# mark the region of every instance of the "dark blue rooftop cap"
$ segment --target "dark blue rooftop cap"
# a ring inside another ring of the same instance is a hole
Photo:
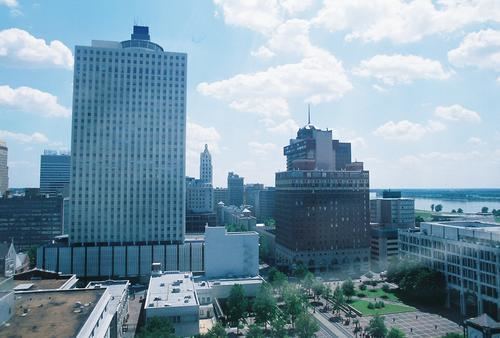
[[[149,27],[147,26],[140,26],[134,25],[133,30],[133,34],[131,35],[131,39],[134,40],[150,40],[149,29]]]

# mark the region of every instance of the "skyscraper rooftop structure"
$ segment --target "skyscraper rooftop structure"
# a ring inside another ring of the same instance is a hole
[[[200,155],[200,179],[202,182],[212,184],[213,178],[213,171],[211,155],[208,149],[208,145],[206,143],[205,146],[204,150]]]
[[[71,205],[69,236],[71,244],[87,244],[179,243],[184,241],[185,227],[185,183],[186,85],[187,57],[185,53],[167,52],[159,45],[150,41],[149,28],[144,26],[134,26],[131,39],[119,42],[111,41],[92,41],[92,46],[76,46],[75,51],[71,163],[72,167],[70,195]]]
[[[227,180],[228,192],[228,204],[230,205],[239,206],[243,205],[244,201],[244,178],[233,172],[229,172]]]

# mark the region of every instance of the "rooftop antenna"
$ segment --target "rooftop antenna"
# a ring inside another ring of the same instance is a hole
[[[310,102],[308,105],[308,125],[312,124],[311,123],[310,114]]]

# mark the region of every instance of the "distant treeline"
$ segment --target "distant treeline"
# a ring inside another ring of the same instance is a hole
[[[401,191],[403,197],[436,199],[449,200],[483,201],[500,201],[500,189],[391,189],[395,191]],[[377,193],[377,196],[382,196],[382,192],[387,189],[372,189],[369,191]]]

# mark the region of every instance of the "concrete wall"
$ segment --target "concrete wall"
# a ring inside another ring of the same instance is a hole
[[[241,277],[254,276],[258,276],[258,264],[259,252],[258,233],[252,232],[227,233],[224,227],[207,227],[205,234],[205,274],[207,278]]]

